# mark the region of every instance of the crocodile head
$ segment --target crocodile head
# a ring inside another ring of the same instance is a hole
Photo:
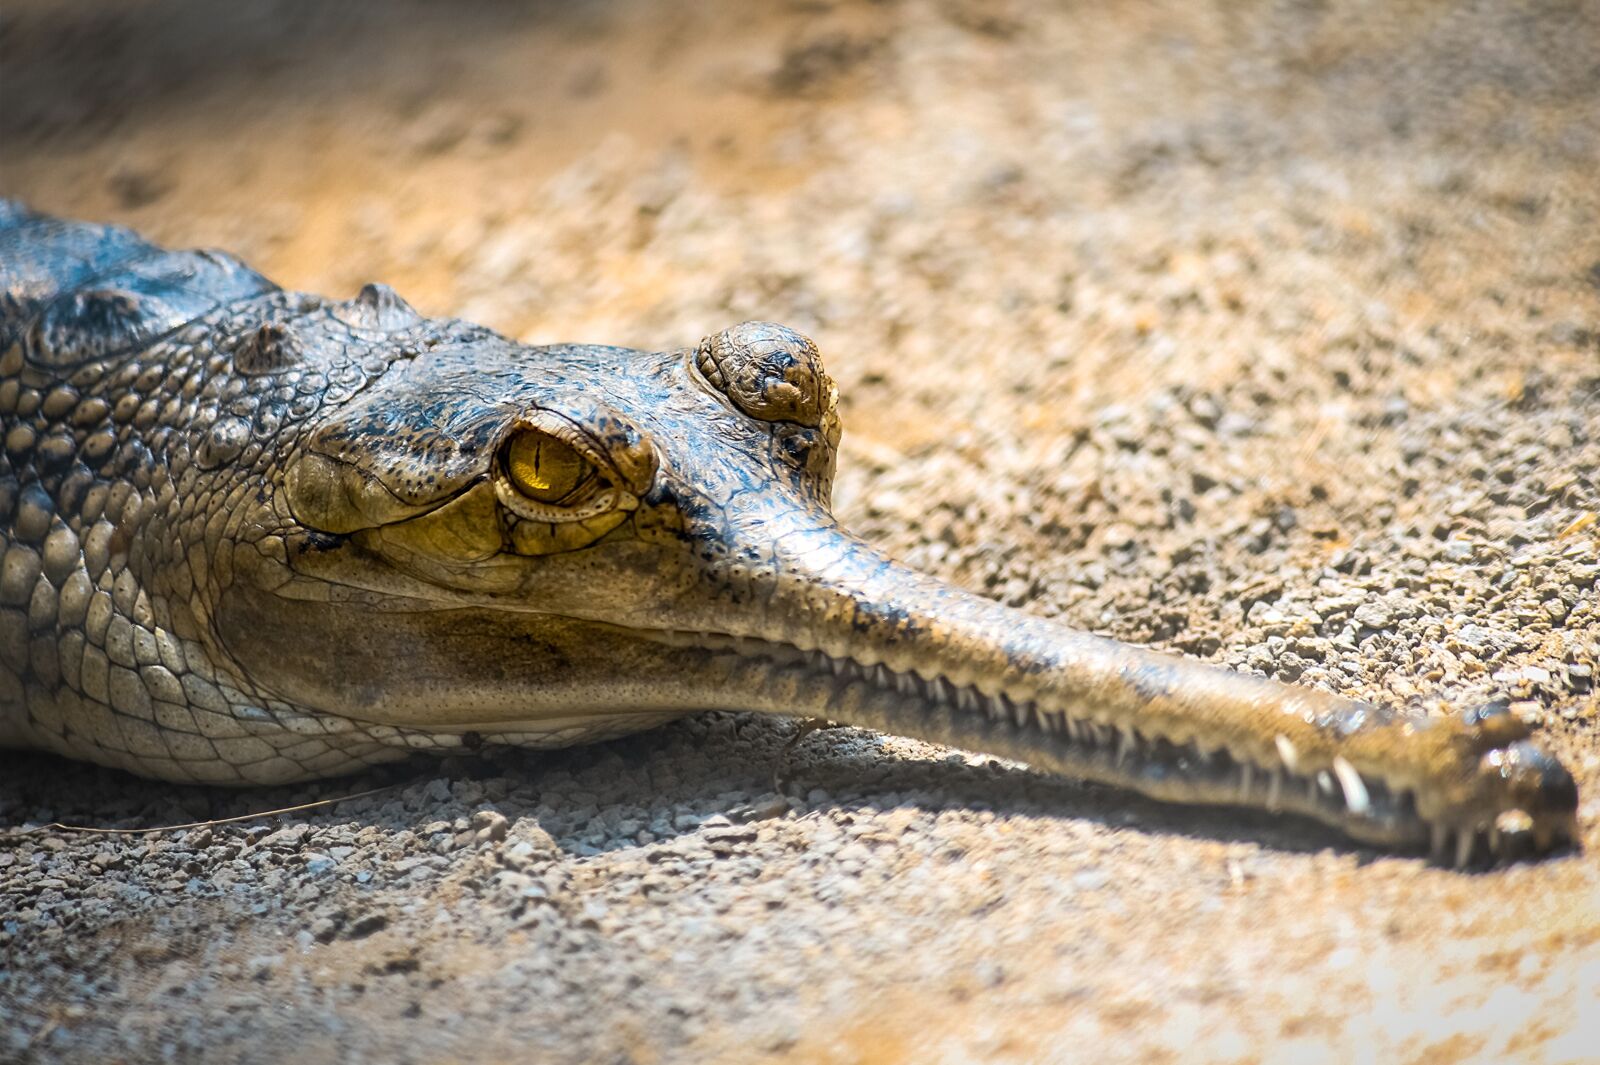
[[[782,326],[748,322],[683,351],[649,352],[587,345],[528,349],[485,335],[394,366],[342,405],[326,407],[296,439],[257,525],[274,529],[273,548],[240,551],[211,623],[222,651],[259,685],[303,707],[425,734],[558,743],[612,734],[694,709],[752,709],[830,717],[985,750],[1172,800],[1271,806],[1312,815],[1366,840],[1448,846],[1458,854],[1519,837],[1544,847],[1572,832],[1572,779],[1505,713],[1416,720],[1375,707],[1113,643],[967,593],[903,567],[837,527],[829,506],[839,428],[834,389],[810,340]]]
[[[732,647],[735,640],[768,641],[793,653],[814,646],[809,611],[838,609],[824,597],[850,553],[876,557],[835,528],[829,509],[839,429],[835,391],[810,340],[780,326],[749,322],[690,349],[655,353],[613,347],[560,346],[531,350],[481,336],[397,365],[363,392],[301,432],[270,505],[285,551],[241,555],[250,579],[233,581],[217,607],[217,638],[254,681],[305,707],[433,733],[536,734],[605,733],[607,719],[779,702]]]

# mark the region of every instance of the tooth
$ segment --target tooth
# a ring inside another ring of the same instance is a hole
[[[1267,809],[1276,812],[1278,808],[1282,779],[1282,773],[1275,768],[1269,775],[1267,802]]]
[[[1335,790],[1335,783],[1332,775],[1326,770],[1322,770],[1317,773],[1315,778],[1318,788],[1325,794],[1331,796]]]
[[[1116,761],[1119,766],[1125,762],[1130,751],[1136,744],[1135,736],[1131,729],[1124,727],[1120,731],[1116,756]]]
[[[872,673],[873,682],[879,686],[886,688],[892,686],[892,678],[890,672],[887,667],[880,663],[873,668]]]
[[[1342,755],[1333,760],[1333,769],[1343,790],[1347,807],[1351,813],[1359,815],[1367,813],[1370,809],[1370,795],[1360,774]]]
[[[1275,744],[1279,755],[1285,767],[1291,772],[1295,772],[1298,764],[1298,753],[1294,745],[1286,736],[1280,734],[1275,737]]]
[[[902,695],[913,696],[919,694],[917,684],[914,676],[910,673],[902,673],[897,676],[896,680],[896,684]]]
[[[1471,859],[1475,841],[1475,833],[1470,829],[1465,828],[1460,831],[1457,846],[1455,864],[1458,869],[1465,867]]]
[[[1251,788],[1253,777],[1253,765],[1248,762],[1242,764],[1241,768],[1240,787],[1240,794],[1242,798],[1248,798]]]
[[[1535,832],[1535,825],[1531,816],[1524,810],[1513,808],[1500,813],[1490,827],[1490,846],[1497,852],[1509,857]],[[1548,829],[1538,841],[1540,850],[1546,849],[1550,842]]]
[[[1449,828],[1441,823],[1436,823],[1430,826],[1430,847],[1431,855],[1436,859],[1442,861],[1446,854],[1449,840]]]

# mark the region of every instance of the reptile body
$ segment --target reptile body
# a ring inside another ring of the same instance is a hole
[[[282,290],[225,254],[163,251],[118,228],[57,221],[0,200],[0,744],[37,747],[162,779],[227,784],[276,783],[341,774],[412,752],[501,744],[560,746],[620,735],[702,709],[736,709],[819,716],[999,755],[1170,801],[1260,807],[1309,816],[1375,845],[1431,849],[1455,862],[1550,849],[1572,838],[1577,798],[1573,779],[1501,706],[1428,719],[1113,642],[978,597],[901,566],[836,526],[829,509],[839,425],[833,387],[810,340],[781,326],[748,322],[685,349],[654,352],[588,345],[525,347],[467,322],[423,318],[382,285],[342,303]]]

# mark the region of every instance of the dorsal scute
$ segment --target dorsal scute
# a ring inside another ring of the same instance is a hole
[[[378,283],[367,283],[354,299],[330,306],[331,313],[343,323],[357,329],[387,333],[408,329],[420,323],[423,319],[414,308],[390,286]]]
[[[238,341],[234,351],[233,364],[236,371],[244,376],[256,376],[280,372],[298,363],[304,355],[304,343],[299,334],[292,325],[276,321],[264,323],[249,331]]]

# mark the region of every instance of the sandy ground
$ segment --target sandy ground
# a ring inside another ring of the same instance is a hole
[[[1508,696],[1580,778],[1583,848],[1538,863],[1466,876],[1354,847],[1310,826],[1253,815],[1183,811],[856,729],[813,733],[784,754],[794,721],[716,714],[588,749],[417,764],[315,787],[232,793],[165,786],[33,755],[0,753],[0,1058],[29,1061],[1008,1062],[1600,1061],[1600,522],[1600,10],[1591,4],[897,2],[229,5],[153,1],[126,5],[11,3],[0,17],[0,191],[54,212],[129,223],[170,244],[228,247],[284,284],[344,296],[369,278],[391,282],[424,311],[471,316],[521,338],[677,346],[750,316],[786,321],[816,336],[844,393],[846,433],[836,507],[847,524],[917,564],[1014,604],[1118,636],[1348,693],[1441,708]],[[378,794],[300,813],[155,834],[91,835],[30,827],[53,821],[140,829],[245,813],[376,787]]]

